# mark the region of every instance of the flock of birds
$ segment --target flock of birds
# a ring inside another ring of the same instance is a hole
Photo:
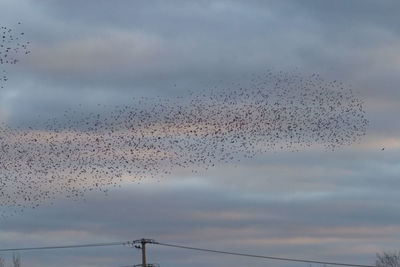
[[[7,65],[13,65],[18,63],[20,54],[26,55],[32,52],[29,49],[30,42],[24,40],[24,32],[15,32],[15,30],[5,26],[0,26],[0,67],[1,65],[0,72],[0,88],[3,89],[5,84],[8,80],[7,73],[5,67]],[[18,25],[22,24],[18,21]]]
[[[221,164],[232,163],[271,151],[284,150],[295,151],[310,146],[322,146],[329,150],[356,143],[366,134],[367,121],[362,101],[356,97],[352,90],[339,81],[326,81],[316,74],[305,76],[301,74],[269,71],[261,75],[256,75],[244,83],[236,83],[221,87],[205,89],[197,92],[188,92],[186,96],[163,98],[159,97],[134,99],[129,105],[113,106],[98,105],[97,111],[87,112],[77,109],[66,110],[62,116],[52,118],[42,124],[29,127],[12,127],[4,123],[0,127],[0,207],[4,216],[48,203],[61,196],[80,200],[89,191],[97,190],[104,191],[128,181],[136,182],[153,177],[159,178],[183,169],[195,171],[202,170]]]

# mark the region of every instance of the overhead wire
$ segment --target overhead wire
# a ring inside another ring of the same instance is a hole
[[[322,261],[305,259],[290,258],[262,255],[243,253],[203,248],[166,243],[152,241],[147,243],[151,244],[168,247],[206,252],[222,254],[238,256],[256,258],[268,259],[272,260],[296,262],[307,263],[322,264],[338,266],[361,267],[376,267],[373,265],[353,264],[349,263],[335,262]],[[34,250],[44,250],[61,249],[84,248],[95,247],[118,246],[131,246],[140,240],[136,240],[134,241],[119,241],[115,242],[95,243],[68,245],[49,246],[37,247],[8,248],[0,249],[0,252],[27,251]]]
[[[157,242],[152,244],[163,246],[178,248],[183,249],[194,250],[198,251],[215,253],[232,255],[256,258],[260,258],[274,260],[285,261],[298,262],[307,263],[322,264],[340,266],[364,267],[376,267],[372,265],[352,264],[348,263],[332,262],[321,261],[304,259],[287,258],[281,257],[269,256],[252,254],[232,252],[228,251],[224,251],[211,249],[202,248],[186,246],[179,245],[166,243],[161,243]]]
[[[98,243],[83,244],[69,245],[53,246],[33,247],[13,248],[8,248],[0,249],[0,252],[19,251],[39,250],[60,249],[78,248],[95,247],[115,246],[128,245],[132,242],[130,241],[120,241],[118,242]]]

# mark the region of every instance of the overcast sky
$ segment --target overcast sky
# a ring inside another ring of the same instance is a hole
[[[60,196],[52,203],[0,220],[0,248],[107,242],[152,238],[160,242],[273,256],[366,264],[374,264],[375,252],[400,250],[400,104],[400,36],[400,1],[345,0],[331,1],[308,0],[304,1],[165,1],[51,0],[0,0],[0,25],[23,31],[25,39],[30,41],[31,54],[21,55],[19,64],[5,66],[9,79],[0,93],[0,121],[10,125],[35,125],[45,118],[59,116],[67,109],[73,109],[79,106],[92,110],[99,104],[115,105],[128,103],[132,98],[184,96],[189,91],[201,92],[221,81],[227,83],[247,75],[264,73],[267,69],[289,72],[295,71],[307,75],[317,73],[327,80],[338,80],[351,87],[363,103],[369,123],[366,136],[359,143],[329,151],[317,148],[302,149],[298,152],[282,151],[266,153],[235,164],[225,163],[195,175],[188,171],[178,170],[156,182],[153,178],[139,184],[127,181],[118,189],[110,189],[109,194],[93,193],[75,201]],[[21,252],[23,266],[121,266],[141,263],[140,251],[126,247],[113,247],[27,252]],[[148,245],[148,261],[163,266],[305,266],[309,265],[203,253]],[[0,254],[10,261],[11,254]]]

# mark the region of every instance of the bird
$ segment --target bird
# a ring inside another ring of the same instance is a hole
[[[144,180],[165,178],[182,170],[197,173],[228,164],[233,164],[272,152],[286,151],[295,152],[315,146],[321,146],[330,151],[359,142],[366,133],[368,122],[362,102],[351,89],[339,81],[329,81],[314,73],[310,75],[294,72],[276,72],[268,70],[240,82],[219,82],[204,88],[185,92],[186,97],[142,97],[134,98],[124,105],[97,104],[95,109],[88,111],[84,104],[77,104],[68,108],[60,115],[52,117],[39,123],[26,126],[14,126],[4,123],[0,124],[0,204],[0,215],[5,217],[49,204],[62,197],[78,201],[84,198],[89,192],[98,191],[107,195],[112,188],[121,186],[128,181],[140,185]]]
[[[5,88],[5,84],[8,80],[6,69],[7,65],[13,65],[17,64],[20,60],[21,55],[27,55],[31,53],[29,46],[30,42],[23,39],[25,34],[24,32],[20,32],[19,34],[13,29],[7,26],[0,26],[0,63],[2,70],[3,75],[0,79],[0,87],[1,89]],[[18,25],[21,25],[21,22],[18,22]]]

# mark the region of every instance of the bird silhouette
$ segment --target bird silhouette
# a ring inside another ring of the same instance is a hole
[[[129,104],[113,106],[99,104],[96,111],[85,111],[84,106],[68,109],[61,115],[35,125],[15,127],[3,123],[0,127],[0,205],[3,217],[29,209],[34,209],[59,197],[65,197],[77,200],[82,199],[89,191],[100,191],[107,193],[110,188],[119,186],[126,181],[140,183],[146,179],[165,177],[183,168],[195,172],[223,164],[236,162],[272,151],[295,151],[316,145],[331,150],[358,142],[366,133],[367,121],[362,102],[352,90],[339,81],[326,81],[317,74],[307,75],[292,73],[268,71],[262,74],[255,74],[245,81],[223,85],[218,84],[198,91],[190,91],[184,96],[165,98],[158,97],[133,99]]]
[[[21,54],[26,55],[31,53],[29,46],[30,42],[24,40],[23,38],[25,33],[23,32],[18,33],[14,30],[8,27],[4,26],[0,26],[0,64],[1,68],[0,85],[0,89],[4,88],[5,84],[8,80],[6,69],[5,70],[6,65],[13,65],[18,63]],[[18,22],[18,25],[21,25],[21,22]]]

